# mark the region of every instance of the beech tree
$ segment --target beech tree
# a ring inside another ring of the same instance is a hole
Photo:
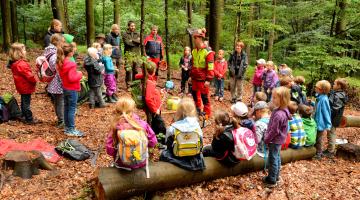
[[[3,37],[3,51],[7,53],[10,48],[11,42],[12,41],[11,36],[11,18],[10,5],[10,1],[8,0],[2,0],[1,3],[1,11],[2,19]]]
[[[63,30],[66,32],[68,32],[68,27],[67,22],[65,17],[64,4],[63,0],[51,0],[51,5],[54,19],[57,19],[61,21],[62,23]]]
[[[87,46],[90,47],[94,41],[95,39],[95,27],[94,10],[94,0],[86,0],[86,21],[87,33],[86,37],[87,41]]]
[[[219,46],[222,28],[222,19],[224,3],[224,0],[210,0],[210,12],[211,14],[209,16],[210,21],[209,26],[209,44],[212,49],[216,52],[219,50]]]

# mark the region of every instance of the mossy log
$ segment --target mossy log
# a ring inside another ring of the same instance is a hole
[[[343,116],[342,120],[341,121],[340,126],[341,128],[350,127],[360,127],[360,116],[353,116],[349,115],[347,116]]]

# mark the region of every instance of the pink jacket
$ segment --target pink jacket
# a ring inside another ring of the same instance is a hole
[[[224,78],[228,67],[227,65],[227,61],[224,59],[220,60],[216,60],[214,63],[214,74],[216,78]]]
[[[262,86],[262,76],[264,71],[264,67],[262,65],[261,67],[257,66],[254,74],[252,83],[257,86]]]
[[[139,116],[135,114],[133,114],[132,117],[137,123],[143,127],[146,132],[148,140],[148,147],[153,148],[157,143],[157,139],[154,132],[149,125],[145,121],[141,120]],[[106,150],[107,154],[113,157],[115,161],[117,150],[114,146],[113,143],[112,130],[108,135],[106,141]],[[117,129],[123,130],[131,127],[129,126],[132,126],[125,122],[126,123],[120,123],[117,125]],[[144,162],[132,167],[132,169],[135,169],[144,167],[146,164],[146,162]],[[127,167],[129,166],[124,166],[121,161],[122,160],[118,160],[117,163],[117,165],[121,167],[122,166]]]

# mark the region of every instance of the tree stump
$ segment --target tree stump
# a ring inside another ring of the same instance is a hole
[[[336,155],[345,159],[353,161],[360,162],[360,146],[355,144],[347,143],[348,144],[344,144],[338,145],[338,149],[337,150]]]
[[[45,159],[41,152],[37,151],[16,151],[18,150],[9,152],[5,155],[3,167],[6,169],[13,169],[13,174],[14,176],[18,176],[24,179],[28,179],[32,178],[32,175],[36,175],[39,174],[39,169],[41,169],[52,170],[53,168]]]

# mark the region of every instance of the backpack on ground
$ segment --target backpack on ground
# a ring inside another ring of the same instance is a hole
[[[56,152],[63,156],[73,160],[81,161],[90,158],[90,156],[94,155],[92,151],[78,141],[73,139],[67,139],[67,140],[60,142],[55,148]]]
[[[88,101],[89,97],[89,93],[90,89],[89,87],[87,78],[84,75],[80,81],[80,84],[81,88],[79,92],[78,93],[78,102],[77,100],[78,105],[80,105]]]
[[[249,160],[256,154],[257,146],[256,144],[254,135],[252,131],[246,128],[241,127],[239,128],[232,131],[232,132],[234,140],[234,150],[233,154],[237,159],[242,160]]]
[[[9,120],[9,114],[5,103],[2,97],[0,97],[0,123],[5,122]]]
[[[2,97],[3,101],[4,101],[7,112],[8,118],[8,120],[13,120],[11,119],[17,120],[15,119],[20,119],[22,115],[22,113],[20,109],[19,105],[16,99],[12,94],[7,92]]]
[[[49,60],[49,58],[55,54],[56,53],[51,53],[46,56],[40,56],[36,58],[36,72],[38,79],[42,82],[51,82],[53,78],[54,78],[56,74],[56,70],[52,70],[50,67]]]
[[[201,135],[200,133],[201,129],[195,129],[194,131],[190,132],[182,132],[179,130],[175,128],[174,135],[173,151],[174,155],[179,157],[190,156],[194,156],[200,154],[202,148],[202,144]]]

